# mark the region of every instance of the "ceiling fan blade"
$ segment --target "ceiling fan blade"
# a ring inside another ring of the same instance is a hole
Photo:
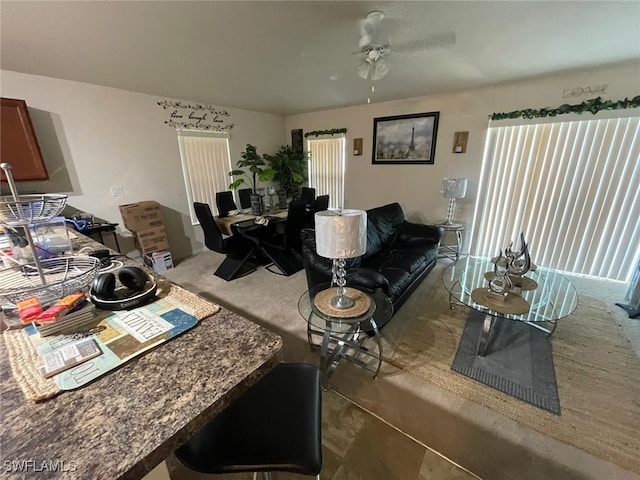
[[[359,47],[362,52],[369,46],[380,47],[389,44],[389,36],[385,33],[381,27],[381,23],[384,17],[383,12],[378,11],[374,11],[369,13],[365,19],[361,21],[361,37],[359,40]]]
[[[443,48],[452,46],[456,44],[456,36],[455,32],[450,32],[443,34],[433,35],[423,39],[411,41],[400,44],[394,44],[394,51],[400,54],[412,53],[424,51],[430,49],[442,47]]]
[[[360,24],[361,30],[361,36],[364,36],[373,33],[380,28],[381,23],[384,18],[384,13],[380,11],[373,11],[368,14],[366,18],[362,20]]]

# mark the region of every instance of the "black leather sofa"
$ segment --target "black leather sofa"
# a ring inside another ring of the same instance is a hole
[[[440,228],[406,221],[401,207],[397,202],[367,210],[367,249],[365,255],[347,261],[347,286],[359,287],[371,292],[381,288],[394,307],[394,314],[435,266],[440,242],[443,232]],[[303,244],[303,262],[309,288],[331,281],[332,260],[320,256],[316,253],[315,230],[306,229],[301,232]],[[384,325],[377,325],[381,329]]]

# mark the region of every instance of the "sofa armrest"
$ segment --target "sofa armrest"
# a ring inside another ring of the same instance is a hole
[[[444,230],[440,227],[430,225],[420,224],[404,221],[398,240],[399,242],[408,243],[429,243],[438,244],[443,236]]]

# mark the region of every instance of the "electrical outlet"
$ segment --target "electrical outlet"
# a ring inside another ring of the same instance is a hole
[[[113,197],[122,196],[124,195],[124,191],[122,186],[121,185],[117,185],[115,186],[111,186],[110,190]]]

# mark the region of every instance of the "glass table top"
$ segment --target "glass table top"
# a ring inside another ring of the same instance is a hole
[[[442,278],[445,287],[452,297],[461,303],[474,309],[496,317],[528,322],[551,322],[567,316],[573,312],[577,305],[577,294],[573,285],[560,273],[550,269],[539,267],[534,271],[527,272],[524,276],[535,281],[539,286],[532,290],[523,290],[520,294],[530,305],[529,311],[524,314],[506,314],[495,311],[484,305],[475,302],[471,297],[472,291],[478,288],[489,288],[489,283],[485,277],[485,273],[493,272],[494,266],[490,258],[476,257],[462,257],[446,269]]]
[[[301,296],[298,303],[298,308],[301,315],[312,326],[317,328],[324,329],[329,326],[333,329],[340,329],[340,325],[347,328],[355,324],[367,321],[372,318],[378,324],[384,324],[393,314],[393,306],[389,300],[380,289],[373,293],[365,291],[372,299],[371,305],[367,312],[360,316],[347,318],[338,318],[325,314],[315,307],[314,300],[316,294],[331,287],[331,283],[325,283],[313,287]],[[337,287],[334,286],[337,293]]]

